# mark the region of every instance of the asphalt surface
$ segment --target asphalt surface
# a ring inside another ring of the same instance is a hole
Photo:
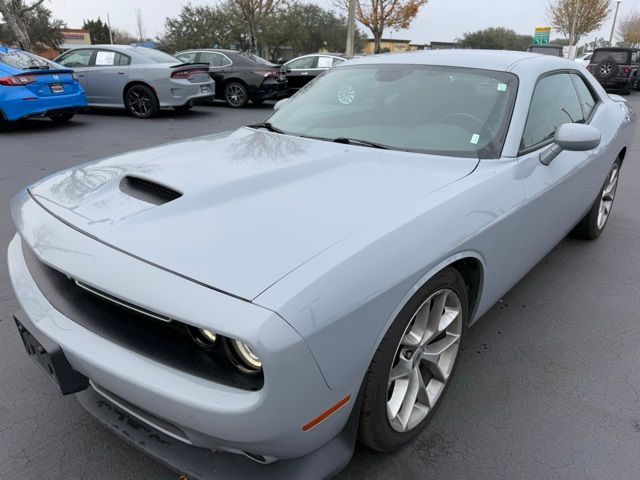
[[[595,243],[565,239],[468,332],[459,367],[448,394],[425,433],[400,452],[384,455],[358,447],[350,465],[339,476],[340,480],[366,479],[627,479],[640,479],[640,194],[639,148],[634,148],[627,155],[613,213],[605,232]],[[8,210],[10,198],[23,187],[49,173],[91,160],[137,148],[231,129],[266,118],[270,104],[237,111],[218,105],[199,107],[185,114],[167,113],[156,119],[142,122],[114,112],[94,112],[77,116],[69,126],[55,126],[45,120],[32,120],[0,136],[0,364],[0,479],[132,479],[175,480],[179,476],[121,441],[86,414],[73,397],[61,397],[25,353],[10,316],[18,306],[9,283],[4,252],[14,232]],[[629,98],[640,113],[640,93]]]

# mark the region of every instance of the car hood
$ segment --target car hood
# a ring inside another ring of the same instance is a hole
[[[243,128],[231,134],[203,137],[142,150],[79,166],[53,175],[28,188],[32,197],[59,219],[96,239],[139,258],[219,290],[250,300],[306,261],[357,231],[412,202],[472,172],[478,161],[345,145]],[[178,199],[167,198],[163,204],[151,203],[126,188],[124,177],[135,177],[169,187],[182,194]]]

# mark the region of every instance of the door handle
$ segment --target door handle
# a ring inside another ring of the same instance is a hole
[[[77,77],[82,78],[86,77],[85,76],[85,74],[79,74],[78,72]]]
[[[117,72],[118,75],[125,75],[125,72]]]

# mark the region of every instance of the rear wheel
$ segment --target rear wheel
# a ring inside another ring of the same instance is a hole
[[[380,451],[389,451],[398,448],[413,439],[424,429],[444,395],[455,368],[468,317],[468,299],[466,286],[460,274],[453,268],[447,268],[426,283],[406,305],[392,324],[376,352],[368,369],[363,386],[363,396],[358,435],[360,441],[371,448]]]
[[[620,169],[620,161],[618,158],[614,163],[600,192],[596,200],[587,214],[574,229],[571,233],[571,236],[584,239],[594,239],[600,236],[605,227],[610,215],[613,205],[617,189]]]
[[[243,84],[236,82],[232,82],[225,86],[224,93],[225,100],[227,104],[231,107],[235,108],[239,108],[243,107],[247,104],[249,100],[248,93],[246,88]]]
[[[159,111],[159,102],[154,92],[147,85],[137,84],[128,88],[125,94],[125,105],[129,113],[136,118],[142,118],[144,119],[151,118],[157,115]]]
[[[65,114],[61,114],[50,116],[50,120],[57,124],[67,123],[68,122],[74,117],[74,113],[69,113]]]

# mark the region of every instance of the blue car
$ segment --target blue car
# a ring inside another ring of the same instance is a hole
[[[0,126],[28,117],[47,117],[56,122],[65,122],[70,120],[76,112],[87,107],[87,100],[84,90],[78,82],[73,71],[30,53],[15,49],[0,46]]]

